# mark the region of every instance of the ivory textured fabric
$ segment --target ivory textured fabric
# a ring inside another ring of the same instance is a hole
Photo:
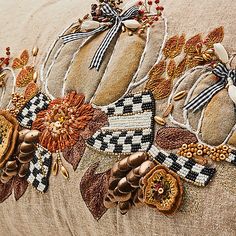
[[[186,188],[183,206],[179,212],[173,216],[167,217],[149,207],[133,208],[123,217],[116,208],[107,211],[99,221],[95,220],[84,203],[80,191],[80,182],[81,178],[89,166],[100,160],[98,171],[102,172],[110,168],[117,158],[110,155],[103,155],[87,148],[78,168],[75,173],[70,165],[66,165],[70,173],[69,182],[60,176],[50,178],[50,186],[48,192],[43,195],[37,192],[30,186],[23,197],[17,203],[11,195],[4,203],[0,204],[0,236],[14,236],[29,235],[36,236],[43,235],[47,236],[92,235],[131,235],[135,236],[144,235],[157,235],[164,236],[175,235],[188,236],[209,235],[230,236],[236,235],[236,212],[235,208],[236,194],[236,168],[228,163],[217,165],[217,175],[207,187],[196,187],[190,184],[185,184]],[[12,0],[6,1],[0,0],[0,44],[1,50],[10,45],[14,56],[18,56],[23,49],[30,49],[36,44],[40,49],[36,64],[39,68],[51,44],[65,28],[90,11],[90,5],[95,2],[91,0]],[[236,13],[236,2],[232,0],[221,1],[217,0],[163,0],[162,4],[165,8],[165,16],[167,23],[169,36],[185,33],[187,38],[198,33],[206,34],[213,29],[220,26],[224,26],[225,32],[224,45],[231,53],[235,52],[236,34],[236,26],[235,21]],[[61,96],[61,86],[59,78],[67,65],[71,52],[69,48],[64,53],[65,57],[58,60],[57,69],[51,72],[49,85],[55,96]],[[83,85],[83,92],[87,90],[88,97],[92,97],[91,91],[86,86],[85,78],[87,74],[81,72],[78,79],[75,71],[72,76],[77,82],[71,82],[68,86],[68,90],[73,89],[79,90],[78,85]],[[219,122],[217,130],[209,130],[212,136],[217,137],[220,132],[225,132],[224,127],[227,117],[223,117],[224,107],[222,102]],[[105,97],[99,94],[95,100],[102,96],[102,104],[107,102],[107,96],[113,91],[109,84],[109,78],[105,79],[107,85],[103,88],[108,91]],[[106,73],[119,74],[120,67]],[[154,55],[150,58],[150,64],[147,68],[153,65],[153,59],[158,55]],[[121,49],[117,48],[118,53],[125,51],[122,45],[119,41]],[[164,35],[163,25],[160,24],[160,35]],[[160,48],[162,38],[155,42]],[[9,98],[10,92],[5,97],[4,105]],[[143,50],[142,42],[137,46]],[[88,79],[92,80],[93,75],[88,75]],[[80,42],[74,42],[74,46],[78,46]],[[118,58],[119,64],[122,58]]]

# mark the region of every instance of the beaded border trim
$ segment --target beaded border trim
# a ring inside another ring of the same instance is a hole
[[[215,168],[210,168],[196,163],[194,160],[179,156],[176,155],[172,153],[170,154],[165,153],[164,151],[160,151],[157,147],[153,146],[152,146],[148,153],[152,158],[155,161],[167,167],[171,170],[173,171],[185,180],[194,184],[198,186],[206,186],[215,174],[216,170]]]

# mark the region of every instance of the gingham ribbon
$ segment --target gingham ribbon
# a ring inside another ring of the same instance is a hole
[[[122,25],[122,21],[130,19],[133,19],[138,13],[138,8],[137,6],[133,6],[120,15],[117,11],[116,11],[108,4],[104,4],[101,8],[101,10],[104,16],[112,18],[111,19],[111,26],[112,26],[108,32],[97,50],[94,55],[90,65],[89,69],[96,68],[98,71],[100,67],[101,66],[104,55],[112,40],[113,40],[120,30]],[[88,32],[82,32],[69,34],[61,37],[63,40],[64,44],[68,43],[72,41],[88,37],[96,34],[103,31],[107,30],[110,26],[104,25],[92,31]]]
[[[231,78],[234,84],[236,81],[236,70],[229,70],[224,64],[220,63],[213,69],[212,73],[217,76],[220,80],[218,82],[202,91],[200,94],[187,104],[184,108],[187,110],[193,110],[194,112],[209,102],[212,98],[212,97],[226,86],[228,82],[228,78]]]

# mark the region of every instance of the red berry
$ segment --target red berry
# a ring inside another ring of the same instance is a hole
[[[161,7],[157,6],[156,9],[157,11],[161,10],[159,8]]]
[[[140,1],[139,0],[138,5],[142,6],[140,5],[143,5],[143,3],[144,2]]]
[[[159,0],[155,0],[155,3],[158,4],[159,4],[160,1]]]
[[[7,55],[9,56],[10,55],[10,51],[7,51],[6,54]]]
[[[153,2],[152,1],[148,1],[148,5],[152,5]]]
[[[160,20],[159,19],[158,16],[155,16],[154,19],[156,21]]]
[[[144,10],[139,10],[139,14],[142,15],[145,13]]]
[[[163,8],[165,7],[161,6],[158,8],[162,11],[165,9]]]
[[[8,47],[7,46],[6,51],[10,51],[10,47]]]

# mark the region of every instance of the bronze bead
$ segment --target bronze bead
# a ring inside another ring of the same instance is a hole
[[[22,164],[20,167],[18,174],[20,177],[24,177],[27,173],[30,165],[30,163],[25,163],[27,164]]]
[[[118,203],[118,206],[120,210],[120,212],[122,215],[126,214],[131,207],[131,203],[128,201],[122,201]]]
[[[119,202],[120,201],[128,201],[131,197],[132,194],[130,193],[132,192],[126,193],[125,194],[120,192],[117,187],[116,189],[115,187],[115,191],[114,189],[113,193],[115,200]]]
[[[18,156],[18,160],[22,163],[24,164],[30,162],[33,158],[35,152],[34,151],[30,153],[25,153],[21,152]]]
[[[144,176],[153,168],[155,167],[155,166],[154,162],[153,162],[149,160],[148,160],[144,162],[143,162],[140,167],[139,171],[139,175],[143,177]]]
[[[126,172],[122,172],[119,168],[118,166],[118,162],[116,162],[113,166],[111,170],[111,176],[113,176],[119,178],[123,177],[124,176]]]
[[[129,166],[131,166],[133,168],[140,166],[146,159],[147,161],[147,157],[148,158],[146,154],[142,152],[138,152],[136,153],[135,153],[129,156],[128,158],[128,162]]]
[[[38,130],[31,130],[30,132],[26,133],[25,138],[24,136],[24,141],[28,143],[34,143],[38,142],[38,140],[40,133]]]
[[[119,170],[124,171],[130,171],[132,169],[128,164],[127,160],[129,159],[127,157],[118,162],[118,166]]]
[[[29,143],[23,142],[20,146],[20,151],[25,153],[29,153],[35,150],[36,148],[36,147],[33,143]]]
[[[119,181],[120,181],[120,178],[111,177],[109,180],[109,184],[107,185],[109,185],[108,189],[110,190],[114,190],[117,186]]]
[[[133,190],[133,186],[132,188],[131,185],[128,181],[126,177],[123,177],[118,183],[117,187],[120,193],[128,193],[132,191]]]
[[[28,129],[24,129],[19,132],[19,137],[18,138],[19,142],[23,142],[24,140],[25,135],[31,130]]]
[[[203,151],[202,150],[198,150],[197,153],[198,156],[202,156],[203,155]]]
[[[15,160],[13,161],[8,161],[6,164],[6,169],[9,170],[14,170],[18,168],[17,161]]]
[[[106,196],[104,199],[103,203],[105,207],[109,209],[109,208],[113,208],[117,206],[117,204],[116,203],[111,201],[109,197]]]

